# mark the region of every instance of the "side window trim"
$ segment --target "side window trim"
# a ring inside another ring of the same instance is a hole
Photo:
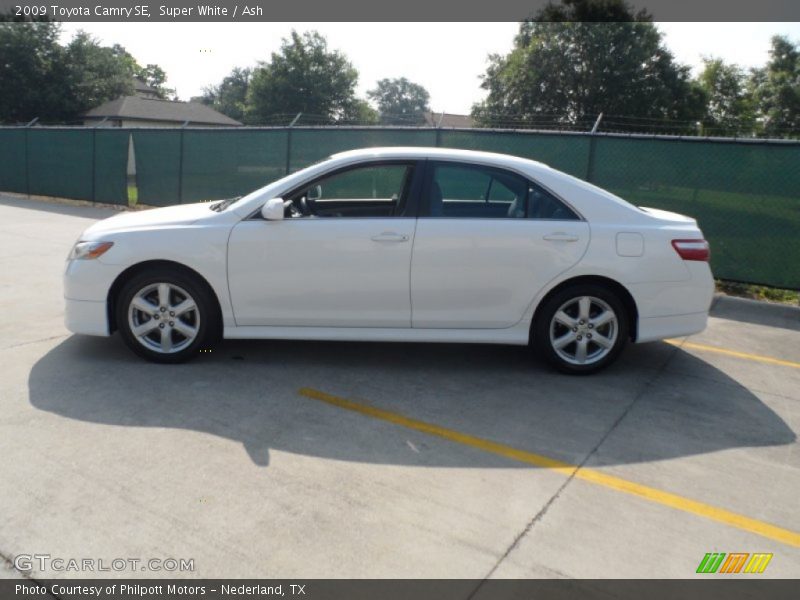
[[[317,184],[327,178],[355,169],[382,166],[405,165],[411,169],[412,173],[401,193],[404,199],[403,208],[403,213],[389,216],[360,216],[356,217],[350,216],[336,217],[337,220],[346,219],[374,219],[397,218],[416,218],[418,214],[420,201],[420,195],[419,191],[422,186],[422,178],[424,174],[425,159],[411,158],[407,159],[380,159],[356,163],[333,169],[320,174],[316,177],[292,188],[283,194],[284,199],[289,198],[308,188]],[[262,220],[261,212],[259,208],[244,220]]]
[[[556,222],[563,221],[586,221],[583,217],[571,204],[567,202],[560,196],[553,192],[547,187],[537,181],[529,180],[530,185],[528,194],[529,198],[526,204],[526,218],[541,221],[552,221]],[[550,196],[554,201],[561,205],[570,213],[575,217],[573,218],[566,218],[537,217],[529,214],[528,208],[531,204],[530,199],[531,194],[535,191],[535,188],[538,188],[546,194]]]
[[[488,218],[479,216],[459,217],[452,217],[442,216],[432,217],[430,213],[431,207],[430,198],[436,167],[441,166],[481,170],[489,177],[489,182],[482,199],[484,204],[489,205],[490,193],[496,178],[495,173],[500,172],[519,178],[525,182],[526,193],[523,204],[524,208],[524,218],[528,218],[528,201],[531,179],[527,176],[516,171],[501,167],[479,163],[466,162],[459,160],[450,161],[439,159],[431,159],[426,162],[418,213],[418,218],[453,219],[459,219],[482,220]],[[492,220],[504,219],[517,220],[521,217],[505,217],[492,217]]]
[[[539,187],[559,201],[576,216],[578,221],[586,222],[586,220],[582,213],[560,195],[536,179],[532,178],[528,175],[514,169],[506,167],[497,167],[493,165],[487,165],[480,163],[470,163],[459,160],[449,160],[439,158],[419,160],[420,165],[424,162],[424,168],[420,169],[424,173],[416,173],[422,176],[417,215],[418,218],[432,218],[430,214],[430,191],[436,164],[459,166],[472,166],[498,170],[513,174],[525,180],[528,185],[528,197],[530,194],[530,186],[534,185]],[[529,202],[526,196],[525,209],[525,219],[534,219],[529,213],[528,207]],[[439,219],[457,218],[462,219],[478,219],[482,217],[432,217]],[[510,219],[514,217],[504,217]]]

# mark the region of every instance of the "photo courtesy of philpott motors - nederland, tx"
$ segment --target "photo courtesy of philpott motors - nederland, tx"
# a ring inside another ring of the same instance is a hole
[[[287,591],[292,595],[305,595],[305,585],[293,584],[286,586],[282,584],[272,585],[237,585],[221,584],[212,588],[205,585],[177,584],[158,584],[154,585],[138,584],[126,584],[90,585],[56,583],[47,585],[39,583],[20,583],[15,586],[15,595],[22,596],[80,596],[100,598],[104,595],[115,595],[139,597],[146,597],[167,595],[172,596],[193,596],[219,592],[223,595],[242,595],[285,596]]]

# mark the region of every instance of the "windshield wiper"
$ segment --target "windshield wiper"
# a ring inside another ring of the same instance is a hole
[[[231,205],[242,197],[242,196],[221,200],[210,205],[210,209],[219,212],[223,211]]]

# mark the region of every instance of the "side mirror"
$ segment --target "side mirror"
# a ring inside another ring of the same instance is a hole
[[[316,185],[308,190],[307,196],[308,200],[314,201],[319,200],[322,196],[322,185]]]
[[[284,217],[284,200],[281,198],[272,198],[264,204],[261,210],[261,214],[264,219],[272,221],[275,220],[282,220]]]

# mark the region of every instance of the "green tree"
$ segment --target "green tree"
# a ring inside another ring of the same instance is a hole
[[[353,102],[346,107],[341,121],[361,125],[375,125],[379,124],[380,120],[378,112],[369,105],[369,103],[362,99],[354,99]]]
[[[429,103],[430,95],[424,87],[410,81],[406,77],[394,79],[382,79],[378,81],[375,88],[367,92],[368,98],[377,104],[380,120],[383,124],[402,125],[412,125],[424,123],[424,113],[430,110]]]
[[[132,78],[138,74],[166,91],[163,85],[167,75],[156,65],[139,66],[135,59],[120,46],[104,47],[94,38],[85,32],[78,32],[66,46],[59,44],[60,24],[53,22],[7,22],[0,22],[0,117],[0,122],[11,123],[27,122],[37,117],[43,122],[75,122],[86,111],[116,97],[132,93]]]
[[[234,68],[219,84],[205,87],[199,101],[210,106],[216,110],[236,120],[243,121],[245,117],[247,97],[252,71],[248,68]]]
[[[7,123],[27,122],[36,117],[46,120],[63,120],[65,116],[62,100],[67,86],[67,79],[64,72],[65,64],[63,48],[59,44],[60,24],[52,22],[0,22],[0,100],[0,121]]]
[[[134,76],[141,80],[151,87],[155,89],[159,98],[172,100],[176,99],[175,89],[166,87],[167,75],[165,71],[157,64],[148,64],[143,67],[139,65],[134,61]]]
[[[71,119],[109,100],[132,93],[132,73],[129,63],[122,57],[120,47],[103,47],[89,34],[80,30],[64,49],[64,75],[66,79],[66,87],[61,102],[65,117]]]
[[[565,0],[561,5],[548,5],[535,18],[521,23],[512,51],[506,56],[493,55],[481,85],[488,93],[487,99],[473,107],[473,116],[483,125],[501,125],[511,117],[535,124],[544,122],[588,126],[602,111],[611,122],[617,117],[614,127],[620,129],[642,129],[643,125],[662,119],[682,120],[686,122],[703,116],[704,92],[690,80],[689,67],[677,64],[663,43],[662,36],[645,11],[634,13],[623,0]],[[641,119],[635,126],[633,120],[620,120],[618,116]]]
[[[800,48],[783,36],[774,36],[771,43],[770,59],[764,69],[755,71],[753,78],[754,93],[765,134],[773,136],[797,136],[800,132]]]
[[[307,32],[302,34],[292,31],[289,39],[284,39],[280,51],[272,54],[269,62],[261,62],[253,72],[247,95],[246,120],[253,124],[272,122],[277,114],[288,120],[300,112],[309,115],[323,123],[333,123],[346,117],[356,101],[355,92],[358,76],[357,71],[343,54],[328,49],[326,39],[317,32]]]
[[[697,81],[706,94],[706,115],[703,121],[705,133],[712,135],[746,135],[753,132],[755,118],[752,94],[749,88],[748,74],[737,65],[729,64],[718,58],[705,58],[704,67]]]

